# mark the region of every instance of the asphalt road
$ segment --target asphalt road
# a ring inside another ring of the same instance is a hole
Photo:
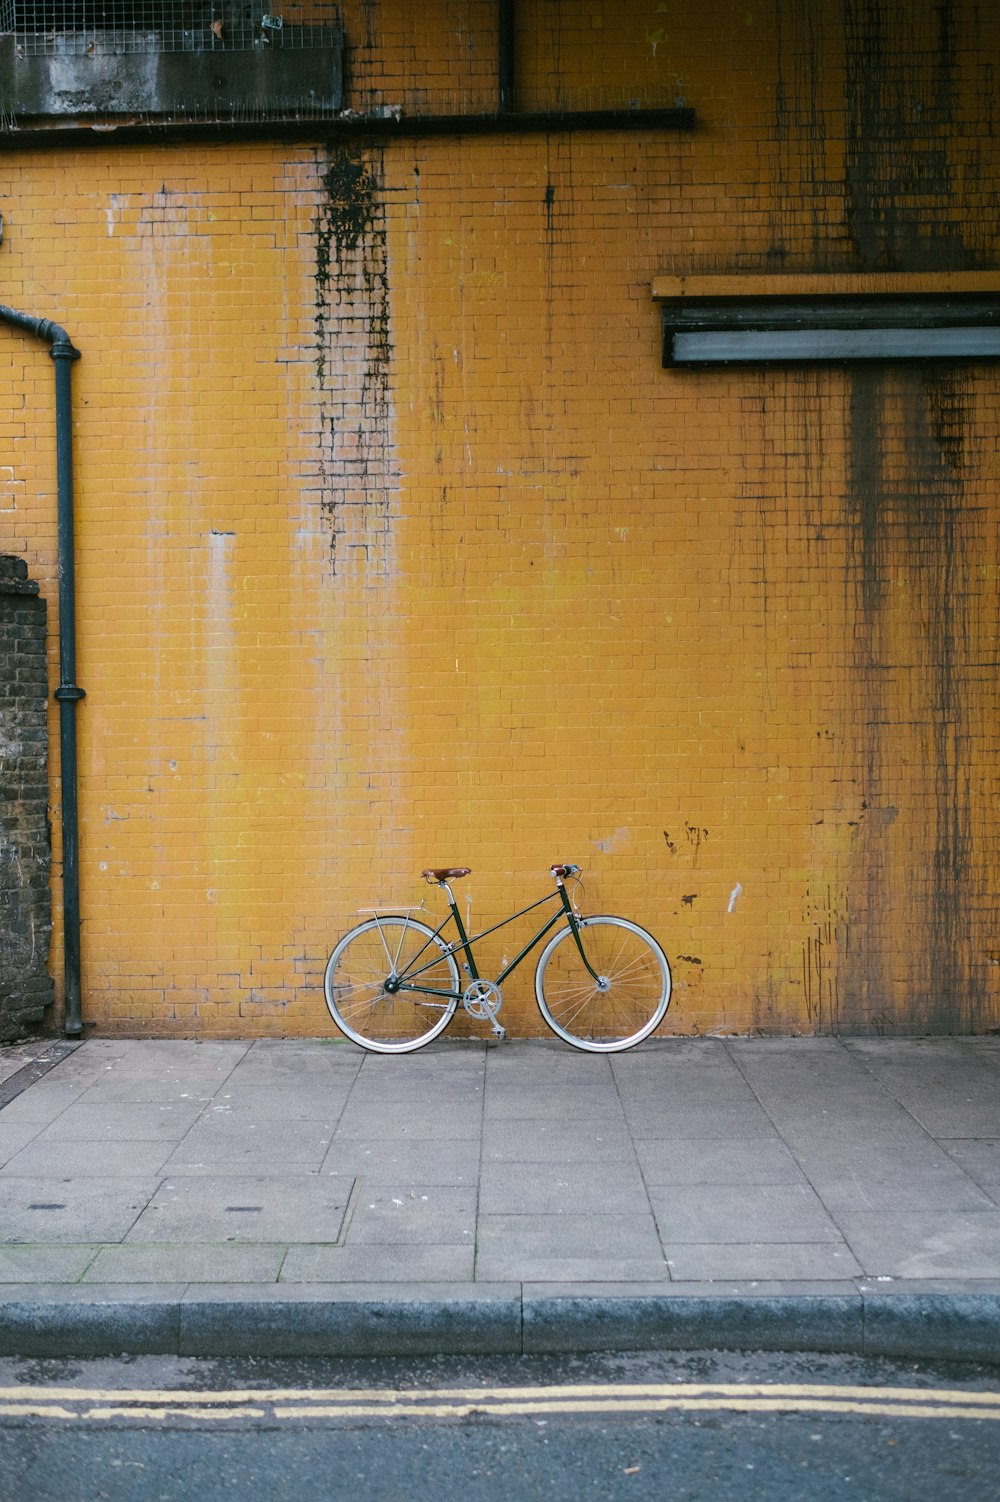
[[[0,1361],[0,1497],[6,1502],[190,1502],[239,1496],[251,1502],[328,1498],[486,1502],[542,1498],[555,1502],[589,1499],[775,1499],[880,1499],[993,1502],[1000,1472],[1000,1369],[864,1362],[856,1358],[697,1353],[478,1361],[454,1358],[414,1362],[220,1362],[149,1358],[84,1362]]]

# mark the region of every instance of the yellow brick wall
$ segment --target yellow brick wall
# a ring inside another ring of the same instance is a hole
[[[518,105],[531,109],[686,103],[698,113],[696,130],[543,133],[341,142],[117,145],[8,150],[0,183],[2,302],[65,324],[83,355],[74,371],[77,507],[84,1019],[97,1030],[141,1035],[314,1034],[330,1030],[319,985],[328,949],[364,904],[419,899],[421,866],[458,861],[474,869],[458,891],[483,926],[543,892],[552,860],[584,866],[587,907],[630,915],[660,936],[675,969],[671,1031],[970,1030],[999,1024],[996,926],[997,378],[994,368],[663,371],[653,281],[667,274],[974,270],[994,266],[996,167],[987,72],[999,38],[981,6],[957,3],[943,44],[934,7],[897,4],[533,4],[518,8]],[[345,6],[352,107],[485,111],[495,107],[494,5],[359,3]],[[0,550],[25,555],[56,621],[52,368],[43,346],[0,327]],[[515,1034],[537,1031],[528,966],[506,988],[504,1020]]]

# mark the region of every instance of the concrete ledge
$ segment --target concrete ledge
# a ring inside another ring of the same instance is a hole
[[[7,1301],[0,1305],[0,1355],[22,1357],[80,1357],[178,1354],[179,1303],[135,1300],[94,1301],[44,1301],[28,1298],[21,1301]]]
[[[865,1290],[827,1292],[655,1291],[615,1286],[602,1293],[503,1285],[450,1289],[441,1285],[369,1286],[208,1288],[160,1285],[146,1290],[89,1286],[7,1289],[0,1298],[0,1356],[65,1358],[110,1355],[254,1356],[261,1357],[411,1356],[441,1354],[495,1355],[705,1349],[835,1352],[914,1359],[1000,1362],[1000,1290],[873,1293]]]
[[[599,1350],[651,1350],[738,1349],[841,1352],[862,1352],[864,1333],[862,1301],[858,1293],[797,1295],[674,1294],[658,1292],[649,1294],[611,1295],[601,1298],[564,1295],[526,1297],[523,1306],[523,1349],[527,1354]]]
[[[79,1357],[105,1355],[264,1356],[278,1357],[399,1356],[446,1354],[520,1354],[522,1349],[521,1293],[518,1286],[479,1289],[403,1288],[369,1285],[336,1289],[277,1285],[223,1289],[201,1286],[146,1289],[141,1296],[119,1288],[77,1285],[73,1288],[8,1290],[0,1303],[0,1356]]]
[[[261,1298],[259,1290],[248,1291],[246,1297],[204,1298],[196,1289],[181,1303],[179,1354],[189,1356],[405,1356],[446,1354],[519,1354],[521,1350],[521,1296],[517,1287],[504,1291],[396,1289],[369,1286],[355,1292],[276,1287],[272,1296]]]
[[[902,1292],[864,1295],[864,1350],[867,1355],[929,1359],[969,1360],[1000,1363],[1000,1293],[916,1293]]]

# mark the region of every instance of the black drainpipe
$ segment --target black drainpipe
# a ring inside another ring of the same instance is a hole
[[[515,110],[515,0],[498,0],[498,78],[499,112],[504,115]]]
[[[21,329],[48,343],[55,366],[59,620],[60,683],[54,694],[60,709],[60,745],[62,794],[63,918],[65,996],[64,1032],[69,1038],[82,1035],[78,793],[76,721],[76,703],[86,695],[76,684],[74,519],[71,387],[72,363],[81,357],[66,331],[54,322],[22,314],[0,304],[0,321]]]

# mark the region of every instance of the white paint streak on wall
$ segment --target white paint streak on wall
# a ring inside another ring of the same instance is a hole
[[[743,889],[741,884],[738,881],[731,892],[727,911],[731,914],[734,910],[737,902],[742,895]]]
[[[612,835],[604,839],[596,839],[592,841],[595,848],[606,854],[614,853],[628,844],[629,834],[627,827],[618,827]]]
[[[105,211],[108,237],[112,238],[115,233],[118,217],[123,209],[127,207],[128,198],[112,193],[109,199],[109,204]]]

